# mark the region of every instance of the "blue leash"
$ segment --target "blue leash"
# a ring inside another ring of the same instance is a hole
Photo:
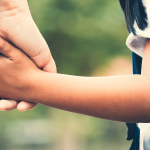
[[[129,150],[139,150],[140,142],[139,144],[140,140],[140,130],[138,126],[137,127],[136,123],[126,123],[127,128],[128,128],[127,132],[127,136],[126,140],[133,140],[131,146]],[[141,74],[141,70],[142,58],[133,52],[132,53],[132,58],[133,70],[133,74]]]

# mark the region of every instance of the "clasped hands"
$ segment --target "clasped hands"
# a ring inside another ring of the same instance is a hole
[[[23,97],[23,92],[15,90],[16,81],[20,76],[25,77],[26,74],[30,79],[34,77],[29,73],[29,69],[33,73],[32,69],[35,68],[39,71],[38,67],[39,68],[44,71],[54,73],[56,73],[56,66],[54,61],[52,57],[48,46],[38,29],[32,18],[28,5],[27,0],[1,0],[0,3],[0,51],[4,56],[0,56],[0,71],[3,75],[0,74],[0,87],[5,90],[4,93],[0,93],[0,98],[5,98],[8,100],[0,100],[0,110],[10,111],[16,108],[20,111],[28,110],[33,108],[38,104],[34,103],[25,101],[25,99],[17,99]],[[13,79],[12,77],[14,74],[14,79],[10,88],[4,84],[1,79],[4,78],[5,73],[5,80]],[[20,91],[24,81],[22,79],[18,81],[21,81],[20,85]],[[9,96],[11,99],[14,91],[14,100],[9,100]],[[16,48],[8,43],[12,43],[18,48]],[[26,83],[29,83],[30,81],[26,79]],[[14,88],[11,88],[14,84]],[[22,95],[19,96],[20,92]],[[10,74],[12,75],[10,79]],[[7,89],[6,91],[5,86]]]

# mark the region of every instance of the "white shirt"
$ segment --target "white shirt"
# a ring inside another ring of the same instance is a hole
[[[148,18],[148,27],[144,30],[143,31],[139,29],[136,23],[134,25],[136,32],[137,35],[136,36],[131,33],[128,37],[126,43],[129,49],[131,50],[138,55],[142,57],[143,55],[143,53],[147,37],[148,38],[150,38],[150,0],[143,0],[143,3],[146,8],[146,10]],[[138,125],[140,129],[140,150],[150,150],[150,123],[139,123],[139,125]]]
[[[140,30],[135,22],[134,26],[136,31],[136,35],[137,34],[135,37],[132,33],[130,34],[129,35],[127,39],[126,43],[129,49],[131,50],[138,55],[142,57],[143,55],[144,48],[145,46],[146,38],[150,38],[150,0],[143,0],[143,3],[146,8],[146,10],[148,18],[148,27],[144,30]]]

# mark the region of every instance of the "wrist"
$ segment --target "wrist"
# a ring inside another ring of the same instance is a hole
[[[52,73],[46,72],[40,70],[40,71],[37,72],[34,77],[30,78],[30,80],[26,81],[25,88],[26,86],[26,90],[22,93],[24,93],[24,98],[22,97],[24,99],[29,102],[33,102],[38,103],[49,106],[53,106],[52,105],[57,96],[58,83],[59,81],[57,82],[58,77],[56,73]]]
[[[19,90],[18,88],[20,95],[19,93],[19,98],[16,99],[21,100],[23,100],[29,102],[33,102],[38,103],[38,96],[40,93],[38,92],[42,89],[40,89],[40,85],[41,79],[44,73],[44,72],[38,69],[37,72],[29,73],[28,74],[30,75],[25,75],[25,77],[21,77],[21,79],[19,79],[21,84],[21,89],[19,86]]]

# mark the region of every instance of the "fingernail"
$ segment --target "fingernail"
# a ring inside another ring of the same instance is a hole
[[[17,110],[21,112],[25,112],[27,110]]]

